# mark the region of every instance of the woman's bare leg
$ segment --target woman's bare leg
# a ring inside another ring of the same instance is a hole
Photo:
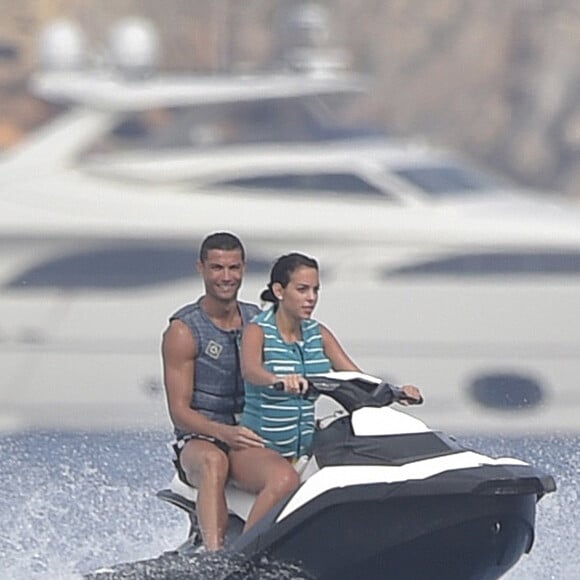
[[[300,482],[299,476],[290,462],[273,450],[265,448],[250,448],[229,452],[231,475],[245,490],[259,494],[251,510],[245,525],[244,531],[248,530],[285,496],[297,488]]]

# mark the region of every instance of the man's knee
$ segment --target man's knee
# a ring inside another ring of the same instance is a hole
[[[202,449],[198,449],[191,448],[182,454],[180,458],[181,465],[189,482],[194,485],[198,486],[201,480],[210,480],[217,483],[226,481],[229,473],[229,461],[227,456],[220,448],[213,446]]]
[[[201,463],[203,473],[212,476],[212,477],[227,478],[229,470],[229,460],[226,454],[218,448],[205,453]]]

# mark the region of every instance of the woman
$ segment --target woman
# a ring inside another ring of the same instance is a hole
[[[265,447],[244,449],[230,453],[232,475],[246,490],[259,494],[246,523],[246,531],[281,499],[299,485],[299,477],[291,462],[301,456],[309,453],[315,428],[314,399],[304,397],[307,387],[306,376],[331,371],[360,371],[329,330],[311,317],[317,303],[320,288],[318,263],[314,259],[299,253],[281,256],[272,267],[270,283],[261,296],[262,300],[275,303],[273,307],[257,315],[244,329],[241,352],[242,373],[245,383],[245,405],[241,423],[262,437]],[[422,396],[416,387],[407,385],[403,388],[408,396],[418,399]],[[275,383],[283,384],[283,391],[272,389]]]

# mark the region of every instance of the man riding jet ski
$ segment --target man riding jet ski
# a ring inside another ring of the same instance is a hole
[[[500,577],[531,549],[534,539],[535,505],[542,496],[556,489],[554,479],[522,461],[510,458],[494,459],[463,447],[450,436],[432,430],[419,420],[387,407],[404,396],[401,389],[363,373],[341,372],[309,378],[310,388],[335,402],[335,412],[319,420],[311,457],[300,458],[295,465],[301,476],[301,485],[246,533],[240,533],[255,498],[232,483],[228,487],[229,527],[226,549],[251,561],[265,556],[272,560],[297,564],[319,580],[376,579],[450,580],[491,580]],[[196,521],[196,490],[176,475],[169,488],[158,493],[160,498],[186,510],[191,522],[189,539],[174,552],[180,555],[193,554],[201,542]]]

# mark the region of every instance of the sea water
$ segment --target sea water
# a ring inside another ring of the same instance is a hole
[[[31,432],[0,435],[0,580],[73,579],[98,568],[117,563],[151,558],[180,544],[187,534],[187,518],[181,511],[157,499],[154,492],[168,484],[173,474],[168,445],[171,436],[168,432],[90,433]],[[577,580],[580,576],[580,436],[555,435],[547,437],[479,437],[459,438],[462,443],[494,456],[513,456],[526,460],[555,477],[559,489],[538,503],[535,546],[504,578],[511,580]],[[211,555],[198,561],[191,574],[191,579],[226,578],[307,578],[297,570],[271,562],[264,562],[259,570],[229,575],[238,563],[221,555]]]

